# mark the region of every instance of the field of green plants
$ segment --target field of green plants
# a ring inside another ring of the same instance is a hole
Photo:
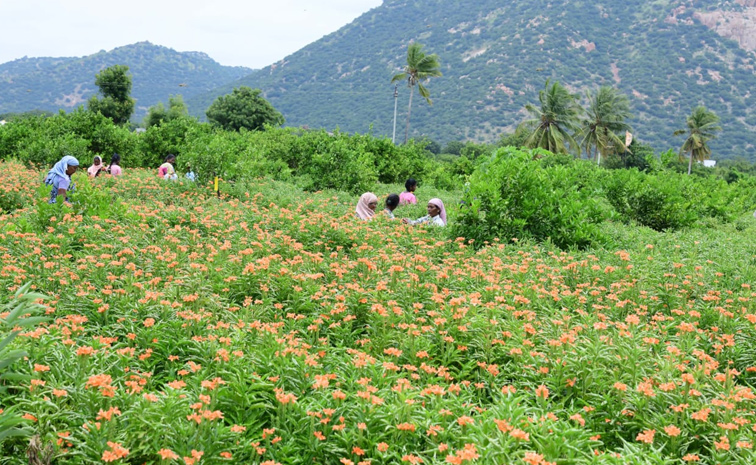
[[[442,197],[449,211],[449,228],[412,227],[380,218],[368,223],[354,220],[355,193],[349,178],[324,187],[319,172],[305,173],[290,160],[258,156],[298,175],[284,180],[233,175],[216,198],[206,176],[199,185],[163,182],[150,171],[126,168],[124,178],[101,177],[91,181],[77,173],[73,207],[47,205],[40,172],[15,161],[0,162],[0,342],[16,328],[19,337],[0,345],[0,357],[22,349],[27,355],[0,370],[0,432],[27,434],[0,439],[0,463],[67,464],[422,464],[752,464],[756,432],[756,222],[749,211],[755,195],[747,181],[732,183],[665,172],[610,171],[550,154],[502,149],[451,191],[421,184],[418,206],[400,207],[398,217],[420,217],[429,198]],[[381,198],[402,188],[378,159],[362,158],[352,169]],[[343,146],[319,151],[324,172],[347,166],[365,151],[347,149],[349,141],[335,136]],[[14,295],[20,291],[47,295],[35,305]],[[213,149],[210,133],[195,152],[232,153]],[[224,166],[256,160],[251,152]],[[239,150],[261,150],[239,142]]]

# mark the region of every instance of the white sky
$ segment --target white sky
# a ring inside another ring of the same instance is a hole
[[[148,41],[180,51],[201,51],[222,64],[261,68],[275,62],[347,24],[363,13],[382,4],[381,0],[133,0],[125,2],[85,0],[0,0],[0,64],[23,57],[50,57],[83,56],[141,41]]]

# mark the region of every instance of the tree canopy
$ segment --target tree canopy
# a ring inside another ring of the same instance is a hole
[[[427,55],[422,51],[423,45],[415,42],[409,45],[407,53],[407,63],[403,72],[394,75],[391,82],[406,80],[410,89],[410,97],[409,101],[406,126],[405,145],[408,140],[412,99],[414,91],[416,85],[421,96],[431,105],[430,92],[422,83],[432,77],[437,77],[442,76],[439,57],[435,54]]]
[[[101,98],[94,96],[89,100],[88,105],[89,109],[94,112],[98,112],[111,119],[117,124],[122,125],[127,123],[134,111],[135,104],[135,100],[130,96],[132,88],[132,78],[129,72],[129,67],[124,65],[115,65],[108,68],[106,68],[96,75],[95,83],[100,89]]]
[[[147,115],[144,122],[146,128],[165,122],[171,121],[181,117],[188,116],[188,109],[181,95],[176,95],[169,98],[168,108],[161,102],[154,106],[149,108]]]
[[[716,137],[716,132],[723,130],[719,125],[720,118],[714,113],[703,106],[697,106],[686,119],[687,129],[683,129],[675,131],[675,135],[689,134],[680,150],[680,158],[686,153],[690,154],[688,170],[690,176],[693,160],[701,162],[709,158],[711,151],[707,143]]]
[[[579,147],[572,135],[576,130],[583,110],[580,106],[575,95],[570,94],[568,90],[558,82],[551,84],[547,81],[543,90],[539,91],[539,107],[531,104],[526,105],[526,109],[530,114],[532,118],[523,122],[524,129],[533,129],[531,134],[526,141],[526,146],[530,148],[542,148],[555,153],[567,153],[570,149],[579,151]]]
[[[285,122],[283,115],[279,112],[262,96],[260,90],[244,86],[234,89],[232,93],[217,98],[208,109],[206,114],[210,122],[227,130],[239,130],[243,128],[254,131],[263,129],[265,125],[280,126]]]

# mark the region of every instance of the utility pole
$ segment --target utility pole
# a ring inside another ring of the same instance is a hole
[[[394,115],[393,128],[392,143],[394,143],[395,145],[396,127],[397,114],[398,94],[398,83],[395,87],[394,95],[395,103]]]

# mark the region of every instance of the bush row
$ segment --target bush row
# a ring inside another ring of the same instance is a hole
[[[370,189],[377,183],[402,183],[409,177],[434,177],[445,179],[446,186],[454,183],[449,175],[439,170],[440,164],[433,161],[423,145],[414,143],[396,147],[390,140],[376,138],[369,135],[353,135],[296,129],[269,128],[264,131],[231,132],[217,129],[188,117],[176,119],[153,126],[141,134],[116,125],[102,115],[80,109],[68,114],[62,113],[51,117],[39,116],[14,121],[0,129],[0,160],[13,158],[40,167],[50,166],[66,154],[75,156],[86,165],[97,154],[107,161],[113,153],[120,153],[124,167],[157,167],[168,153],[178,155],[177,168],[181,173],[189,164],[203,182],[217,175],[231,181],[252,177],[270,177],[281,180],[295,179],[300,186],[308,190],[331,188],[357,193]]]

